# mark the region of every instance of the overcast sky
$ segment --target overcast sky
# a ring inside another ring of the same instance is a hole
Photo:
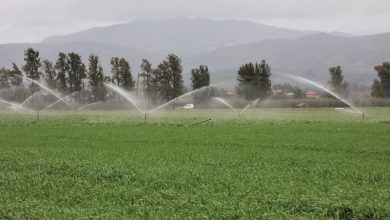
[[[134,19],[162,19],[176,17],[187,17],[196,18],[201,17],[215,19],[243,19],[278,26],[304,30],[339,31],[361,34],[366,34],[386,32],[390,32],[390,0],[0,0],[0,43],[19,42],[38,42],[49,36],[54,35],[70,33],[96,26],[101,26],[130,21]]]

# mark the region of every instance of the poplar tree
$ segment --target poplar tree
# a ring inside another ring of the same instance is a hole
[[[57,73],[52,63],[48,60],[45,60],[42,62],[43,66],[44,76],[45,80],[49,86],[50,87],[56,89],[57,87],[57,83],[56,79],[57,77]]]
[[[328,83],[332,88],[335,91],[339,93],[345,93],[346,87],[347,87],[347,83],[344,81],[344,77],[342,73],[342,70],[340,66],[334,66],[329,69],[330,77],[330,79]]]
[[[238,71],[238,75],[237,79],[238,83],[236,87],[237,93],[242,96],[249,100],[253,100],[259,98],[264,98],[270,95],[272,92],[271,85],[272,87],[270,76],[271,78],[271,69],[264,59],[259,63],[248,63],[241,66]]]
[[[68,67],[68,72],[69,92],[79,91],[83,89],[84,87],[83,79],[87,78],[86,77],[86,69],[84,64],[81,59],[81,56],[78,54],[73,52],[68,54],[67,59]]]
[[[378,72],[379,81],[375,80],[373,85],[372,88],[372,95],[382,97],[389,98],[390,96],[390,62],[383,62],[383,64],[382,65],[378,65],[373,68]]]
[[[208,67],[204,65],[200,65],[199,68],[195,68],[191,70],[191,75],[192,89],[195,90],[199,89],[203,87],[211,85],[210,84],[210,76],[209,72]],[[207,89],[204,91],[200,91],[196,93],[193,95],[194,103],[197,104],[204,102],[212,95],[212,89]]]
[[[69,66],[67,62],[67,55],[64,53],[60,52],[58,56],[58,57],[57,61],[55,65],[55,69],[57,70],[57,74],[56,81],[57,87],[60,91],[65,92],[68,90],[68,86],[67,82],[68,80],[67,75],[69,68]]]
[[[40,58],[39,55],[39,51],[35,51],[34,49],[30,48],[29,48],[25,51],[24,56],[25,65],[22,68],[23,70],[26,74],[26,76],[34,80],[39,80],[40,78],[41,73],[40,73],[39,69],[41,66]]]
[[[119,76],[120,82],[121,87],[125,89],[126,90],[132,90],[134,87],[135,82],[134,81],[131,72],[131,68],[129,63],[126,59],[122,58],[119,61],[120,72]]]
[[[89,60],[88,75],[89,85],[91,89],[93,96],[94,101],[104,100],[104,99],[106,95],[106,91],[104,85],[104,76],[103,69],[99,60],[98,56],[92,54],[92,55],[89,56]]]
[[[141,84],[146,94],[146,96],[150,98],[153,94],[154,88],[153,90],[153,85],[152,81],[153,73],[152,64],[146,59],[142,59],[142,62],[140,66],[141,71],[140,73],[140,77],[142,77],[142,81]]]

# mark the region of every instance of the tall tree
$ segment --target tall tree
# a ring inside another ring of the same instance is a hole
[[[125,58],[113,57],[111,60],[111,67],[112,79],[111,77],[112,83],[113,83],[127,90],[130,90],[134,88],[135,83],[132,76],[130,64],[128,62]]]
[[[120,79],[121,85],[124,89],[129,90],[133,89],[134,87],[135,82],[134,81],[131,72],[131,68],[127,60],[123,58],[122,57],[119,61],[120,71]]]
[[[38,81],[39,81],[40,77],[41,74],[39,70],[41,66],[40,58],[39,55],[39,51],[35,51],[34,49],[30,48],[28,48],[24,53],[24,58],[25,64],[22,68],[28,78]],[[33,93],[39,90],[39,86],[35,85],[37,84],[32,83],[30,86],[30,90],[32,94]]]
[[[169,74],[171,75],[172,93],[173,97],[171,98],[175,98],[183,94],[183,83],[182,74],[183,68],[181,64],[181,59],[177,56],[173,54],[169,54],[167,58],[168,63],[169,67]]]
[[[104,76],[103,69],[100,63],[99,58],[98,56],[94,55],[90,55],[89,58],[88,76],[89,82],[92,92],[94,101],[104,100],[104,99],[106,95],[106,91],[104,85]]]
[[[328,82],[333,89],[335,91],[338,93],[345,93],[346,87],[347,87],[347,83],[344,81],[344,77],[342,73],[342,68],[339,66],[334,66],[329,69],[330,77],[330,78],[329,82]]]
[[[120,72],[120,61],[119,57],[113,57],[111,60],[111,66],[112,82],[118,86],[120,86],[121,81]]]
[[[12,63],[12,68],[10,72],[11,74],[11,82],[10,82],[12,86],[19,86],[21,85],[23,80],[22,77],[22,72],[19,68],[15,63]]]
[[[10,72],[9,70],[4,68],[0,68],[0,89],[6,89],[10,87],[9,76],[10,78]]]
[[[86,77],[86,71],[84,63],[83,63],[80,55],[76,53],[73,52],[68,54],[67,58],[67,62],[69,66],[68,73],[68,79],[70,92],[79,91],[83,89],[84,87],[83,79],[87,78]]]
[[[34,49],[30,48],[29,48],[25,51],[24,56],[25,65],[21,68],[25,71],[27,77],[28,77],[34,80],[39,80],[40,78],[41,73],[40,73],[39,69],[41,66],[40,58],[39,55],[39,51],[35,51]]]
[[[172,91],[171,79],[168,62],[164,60],[162,63],[160,63],[154,71],[154,78],[153,80],[155,85],[156,93],[158,96],[164,100],[170,100],[174,98]]]
[[[69,67],[68,63],[67,62],[67,55],[64,53],[60,52],[58,56],[58,57],[57,61],[55,65],[55,69],[57,70],[57,76],[56,78],[57,88],[64,92],[68,90],[67,78],[67,74]]]
[[[199,89],[203,87],[211,85],[210,84],[210,76],[209,72],[208,67],[204,65],[200,65],[199,68],[195,68],[191,70],[191,72],[192,78],[191,76],[192,88],[194,90]],[[212,91],[211,89],[206,89],[206,90],[198,92],[193,95],[195,105],[206,101],[212,94],[211,95]]]
[[[383,90],[381,82],[376,79],[375,79],[371,88],[371,96],[374,97],[385,97],[384,90]]]
[[[141,84],[144,89],[146,96],[150,98],[153,94],[153,85],[152,81],[153,73],[152,64],[146,59],[142,59],[142,62],[140,66],[141,71],[140,73],[140,77],[142,77],[142,82]]]
[[[390,62],[385,62],[381,65],[375,66],[374,68],[377,72],[378,73],[379,81],[374,81],[374,83],[373,88],[377,90],[377,89],[381,87],[382,91],[382,95],[380,96],[388,98],[390,97]],[[377,94],[381,94],[379,93],[374,93]]]
[[[259,80],[260,94],[259,94],[261,98],[264,98],[272,94],[272,85],[270,77],[271,77],[271,69],[269,65],[267,64],[265,60],[262,60],[261,63],[256,65],[259,72]]]
[[[49,86],[49,87],[53,88],[57,88],[57,83],[56,79],[57,77],[57,73],[52,63],[48,60],[45,60],[41,63],[43,63],[44,76],[45,80]]]
[[[238,71],[238,76],[237,78],[238,84],[236,88],[238,94],[244,97],[249,100],[260,98],[264,98],[271,94],[271,80],[270,78],[271,74],[271,70],[269,66],[264,59],[262,62],[253,64],[254,63],[248,63],[241,66]]]
[[[169,54],[164,61],[163,61],[158,65],[156,70],[154,70],[153,77],[154,79],[152,80],[156,85],[157,94],[165,100],[171,100],[180,96],[183,92],[183,87],[182,70],[181,59],[173,54]]]
[[[246,98],[251,100],[255,99],[259,96],[256,91],[258,89],[259,85],[259,75],[257,71],[256,73],[255,66],[253,63],[248,63],[241,66],[238,71],[238,76],[237,78],[238,84],[236,88],[238,94]]]

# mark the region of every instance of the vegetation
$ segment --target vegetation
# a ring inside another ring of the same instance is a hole
[[[22,68],[28,78],[35,80],[39,80],[41,75],[40,68],[42,64],[41,64],[39,55],[39,51],[35,51],[34,49],[30,48],[28,48],[25,52],[25,56],[24,58],[25,64]],[[39,89],[35,84],[31,84],[30,87],[31,93],[33,93],[39,90]]]
[[[344,81],[344,77],[342,73],[342,70],[340,66],[334,66],[329,69],[330,77],[330,79],[328,83],[331,87],[336,93],[345,95],[346,91],[347,85],[346,81]]]
[[[51,219],[66,218],[79,219],[92,218],[115,219],[127,218],[170,219],[206,218],[219,219],[254,219],[258,218],[273,219],[385,219],[390,217],[389,195],[390,177],[388,156],[390,152],[387,135],[390,131],[389,123],[389,109],[367,109],[367,124],[361,124],[359,115],[342,113],[328,110],[271,110],[252,111],[239,121],[232,111],[221,110],[213,112],[197,111],[184,113],[176,111],[162,119],[154,118],[152,124],[141,125],[142,118],[139,114],[129,122],[129,112],[95,113],[43,116],[38,123],[32,116],[0,114],[0,219]],[[190,127],[181,127],[211,115],[218,118],[210,124]],[[113,119],[119,115],[124,118],[114,121],[104,119]],[[262,120],[253,120],[253,117],[266,117]]]
[[[153,73],[152,64],[146,59],[142,59],[142,62],[140,66],[141,70],[140,75],[141,78],[142,76],[142,82],[141,84],[145,92],[146,96],[146,97],[151,98],[154,93],[154,89],[152,81]]]
[[[105,82],[111,82],[124,89],[130,91],[134,89],[135,83],[132,75],[130,63],[124,58],[114,57],[111,60],[111,77],[104,74],[104,71],[97,55],[91,54],[89,58],[88,70],[85,65],[80,55],[74,52],[66,54],[62,52],[58,53],[58,58],[55,64],[51,63],[48,59],[41,62],[39,51],[29,48],[25,52],[25,64],[22,69],[27,77],[39,81],[42,76],[48,86],[65,94],[71,94],[85,90],[87,95],[92,97],[84,97],[95,102],[105,99],[107,92],[103,84]],[[173,54],[169,54],[166,59],[155,70],[147,59],[143,59],[140,76],[143,78],[142,85],[145,89],[145,93],[147,97],[157,100],[169,100],[180,96],[184,90],[182,75],[181,59]],[[18,93],[12,98],[7,94],[5,98],[10,101],[21,100],[20,93],[25,98],[40,89],[37,85],[31,83],[29,92],[24,91],[24,85],[22,85],[22,79],[23,73],[14,63],[12,69],[0,68],[0,89],[13,87],[14,93]],[[88,78],[88,85],[84,84]],[[17,92],[14,87],[19,87]]]
[[[237,78],[238,84],[236,88],[238,94],[244,97],[249,100],[253,100],[259,98],[264,98],[268,96],[272,93],[271,86],[271,69],[264,59],[261,63],[248,63],[241,66],[238,71],[238,76]]]
[[[132,76],[131,69],[129,62],[124,58],[121,58],[115,57],[111,59],[112,71],[112,82],[118,86],[130,91],[134,88],[134,84],[135,84]]]
[[[164,61],[161,62],[153,72],[153,77],[152,82],[155,89],[156,95],[164,100],[171,100],[180,96],[183,92],[183,83],[182,74],[183,68],[181,64],[181,59],[173,54],[169,54]]]
[[[46,83],[47,81],[48,86],[52,88],[56,88],[57,86],[57,80],[56,82],[57,77],[57,73],[55,68],[54,67],[53,62],[52,64],[49,60],[45,60],[41,63],[43,64],[44,76]]]
[[[57,87],[60,91],[64,92],[68,90],[67,77],[68,69],[69,67],[66,59],[67,57],[65,53],[60,52],[58,56],[58,58],[55,67],[57,70],[57,79],[56,77],[57,83]]]
[[[375,66],[374,68],[378,73],[379,80],[375,79],[372,87],[372,91],[371,95],[375,97],[379,97],[388,98],[390,97],[390,62],[385,62],[381,65]]]
[[[25,64],[22,68],[23,70],[26,74],[26,76],[34,80],[39,80],[41,75],[40,70],[41,64],[39,55],[39,51],[35,51],[34,49],[30,48],[28,48],[25,52],[25,56],[24,58]]]
[[[195,68],[191,70],[191,74],[192,90],[196,90],[210,85],[210,75],[208,67],[204,65],[200,65],[199,68]],[[212,96],[213,96],[213,90],[212,88],[208,88],[203,91],[201,91],[193,95],[194,102],[196,105],[204,103]]]
[[[41,61],[39,52],[29,47],[24,54],[25,63],[20,70],[14,62],[11,69],[0,68],[0,92],[1,97],[9,101],[18,102],[22,101],[40,88],[30,83],[28,91],[22,81],[23,75],[36,80],[44,80],[49,87],[60,92],[65,95],[83,91],[84,100],[97,102],[105,99],[108,94],[103,85],[104,82],[110,82],[131,92],[135,86],[130,64],[125,58],[113,57],[111,61],[111,76],[106,76],[97,55],[90,54],[88,67],[84,64],[80,55],[74,52],[66,54],[62,52],[58,53],[58,58],[54,64],[48,60]],[[163,102],[177,98],[186,91],[183,82],[181,59],[174,54],[169,54],[155,69],[147,59],[142,60],[140,73],[143,96],[156,103]],[[248,63],[241,66],[238,71],[236,91],[242,97],[248,100],[254,100],[258,98],[264,100],[271,95],[275,98],[289,98],[300,99],[304,98],[304,93],[301,88],[286,83],[273,86],[276,96],[271,89],[271,69],[264,59],[261,63]],[[390,62],[386,62],[373,68],[378,72],[379,79],[375,80],[371,88],[371,96],[379,99],[373,99],[362,104],[364,106],[369,105],[388,106],[387,101],[379,98],[390,98]],[[210,84],[210,74],[207,66],[202,65],[191,70],[192,89],[197,89]],[[346,84],[340,65],[329,68],[330,78],[329,83],[335,92],[346,95]],[[208,97],[222,94],[229,96],[226,91],[219,92],[211,89],[194,96],[194,101],[197,105],[207,104]],[[363,103],[354,97],[348,97],[352,99],[356,99],[359,103]],[[1,89],[6,89],[9,91],[1,91]],[[279,95],[277,91],[283,91]],[[288,103],[296,103],[294,100]],[[312,106],[323,106],[318,104]]]
[[[91,88],[93,96],[93,98],[95,102],[100,101],[105,99],[106,95],[106,90],[104,84],[104,76],[103,69],[100,63],[99,58],[98,56],[94,55],[90,55],[89,60],[89,65],[88,74],[89,84]]]

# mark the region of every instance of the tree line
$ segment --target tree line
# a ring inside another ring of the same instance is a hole
[[[57,59],[54,63],[48,60],[41,60],[40,53],[32,48],[28,48],[24,53],[24,63],[21,69],[13,62],[11,69],[0,68],[0,89],[8,88],[16,86],[22,86],[22,75],[37,81],[44,81],[52,89],[57,90],[64,94],[70,94],[85,90],[90,92],[90,98],[94,101],[100,101],[106,98],[108,92],[104,84],[111,83],[128,91],[135,90],[136,83],[134,79],[130,64],[125,58],[118,57],[114,57],[110,59],[111,69],[110,74],[106,74],[103,69],[99,56],[92,54],[89,56],[87,65],[84,64],[81,56],[74,52],[66,53],[60,52]],[[137,81],[137,90],[140,88],[149,99],[156,102],[161,101],[167,101],[178,97],[184,93],[185,89],[182,75],[183,71],[182,62],[180,58],[174,54],[169,54],[165,59],[154,68],[150,62],[146,59],[142,59]],[[241,67],[238,72],[238,83],[237,88],[238,93],[248,99],[263,97],[271,93],[270,69],[268,65],[263,61],[259,64],[254,64],[255,68],[252,68],[253,64],[246,64]],[[191,82],[192,90],[194,90],[209,86],[211,82],[209,68],[205,65],[201,65],[191,70]],[[211,88],[195,94],[193,97],[195,103],[201,103],[206,101],[215,94]],[[36,85],[31,84],[29,88],[30,94],[40,90]]]
[[[95,101],[101,101],[106,99],[108,92],[104,84],[112,83],[128,91],[142,89],[143,94],[151,100],[155,102],[171,100],[180,96],[186,91],[183,81],[183,69],[181,59],[174,54],[170,54],[160,63],[155,67],[146,59],[142,59],[136,83],[129,63],[124,57],[114,57],[110,59],[111,69],[110,74],[105,74],[99,56],[92,54],[88,57],[88,64],[84,64],[80,55],[74,52],[67,53],[59,52],[57,60],[53,63],[48,60],[41,60],[40,52],[29,47],[24,53],[24,64],[20,69],[14,62],[11,69],[0,68],[0,89],[21,86],[23,75],[37,81],[44,80],[49,87],[65,94],[70,94],[84,90],[89,92],[90,100]],[[263,99],[272,94],[271,67],[263,60],[258,63],[247,63],[240,66],[237,72],[237,78],[236,93],[248,100]],[[374,67],[378,73],[379,79],[374,81],[371,94],[375,97],[390,97],[390,61]],[[191,70],[191,81],[192,91],[210,85],[210,74],[209,69],[205,64]],[[335,92],[342,94],[346,93],[347,84],[345,80],[340,65],[329,68],[330,77],[329,84]],[[211,88],[193,95],[194,103],[202,103],[215,94]],[[297,86],[286,89],[298,94],[294,97],[303,97],[303,92]],[[29,88],[30,94],[35,92],[39,89],[32,84]],[[284,87],[282,85],[278,85],[274,88]]]

